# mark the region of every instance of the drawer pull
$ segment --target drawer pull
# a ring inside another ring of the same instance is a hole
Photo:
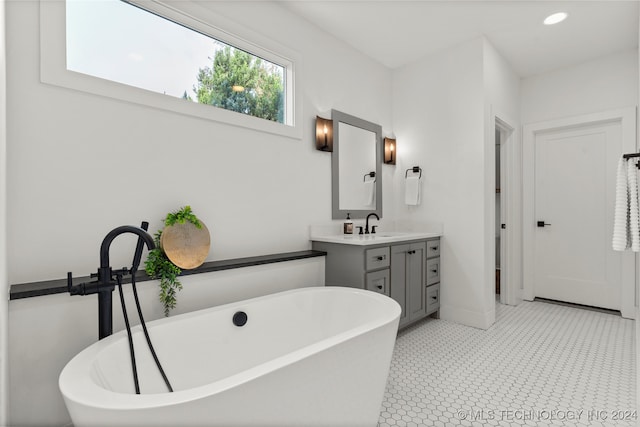
[[[383,289],[383,286],[381,285],[377,285],[377,288],[381,290]]]
[[[377,256],[376,259],[380,261],[384,260],[385,258],[386,260],[386,255],[382,255],[384,256]]]
[[[436,273],[439,271],[436,269],[431,269],[431,272]]]
[[[436,247],[430,247],[431,250],[436,251],[438,248],[438,246],[434,246]]]
[[[437,300],[437,296],[433,296],[431,297],[433,300]]]

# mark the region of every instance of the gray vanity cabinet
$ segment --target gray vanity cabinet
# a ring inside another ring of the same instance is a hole
[[[431,239],[426,242],[427,246],[426,253],[426,299],[425,314],[428,315],[435,313],[437,318],[440,306],[440,239]]]
[[[352,287],[370,290],[389,295],[389,269],[390,259],[389,246],[375,247],[340,244],[314,241],[312,245],[313,249],[327,252],[325,263],[325,285],[330,286]]]
[[[405,326],[439,310],[439,238],[429,239],[406,241],[383,244],[359,245],[313,241],[312,246],[314,250],[321,250],[327,253],[325,264],[325,282],[327,286],[342,286],[359,288],[381,293],[391,297],[399,303],[402,309],[399,327]]]
[[[415,243],[395,245],[391,246],[391,289],[390,296],[400,304],[402,308],[402,313],[400,319],[400,327],[412,322],[425,316],[426,294],[426,281],[425,277],[426,261],[426,245],[424,241]]]

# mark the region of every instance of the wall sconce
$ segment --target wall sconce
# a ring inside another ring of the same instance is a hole
[[[396,150],[396,140],[389,138],[384,138],[384,164],[396,165],[396,159],[397,155]]]
[[[317,150],[332,152],[333,150],[333,121],[329,119],[325,119],[321,117],[317,116],[316,119],[316,146]]]

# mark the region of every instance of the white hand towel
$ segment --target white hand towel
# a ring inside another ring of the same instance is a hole
[[[365,206],[375,206],[375,200],[376,188],[375,179],[371,179],[364,182],[364,202]]]
[[[639,211],[638,188],[637,171],[638,171],[635,158],[627,159],[627,169],[629,202],[629,224],[630,224],[628,232],[630,233],[631,249],[634,252],[640,252],[640,218]]]
[[[612,244],[613,250],[622,251],[630,247],[629,234],[629,214],[628,181],[628,174],[627,161],[621,157],[618,164],[616,182],[616,192],[614,218],[614,224]]]
[[[405,203],[408,205],[419,205],[421,200],[420,199],[420,180],[418,176],[410,176],[405,179]]]

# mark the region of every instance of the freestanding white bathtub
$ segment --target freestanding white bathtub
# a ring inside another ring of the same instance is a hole
[[[169,393],[152,359],[140,327],[133,328],[141,394],[135,395],[126,332],[121,332],[95,343],[81,352],[66,365],[59,378],[59,385],[75,427],[94,426],[272,426],[375,427],[377,423],[395,341],[400,311],[399,305],[390,298],[372,292],[349,288],[331,287],[314,287],[293,290],[154,321],[147,324],[155,349],[174,390]],[[248,318],[244,327],[235,326],[231,318],[239,311],[245,312]]]

